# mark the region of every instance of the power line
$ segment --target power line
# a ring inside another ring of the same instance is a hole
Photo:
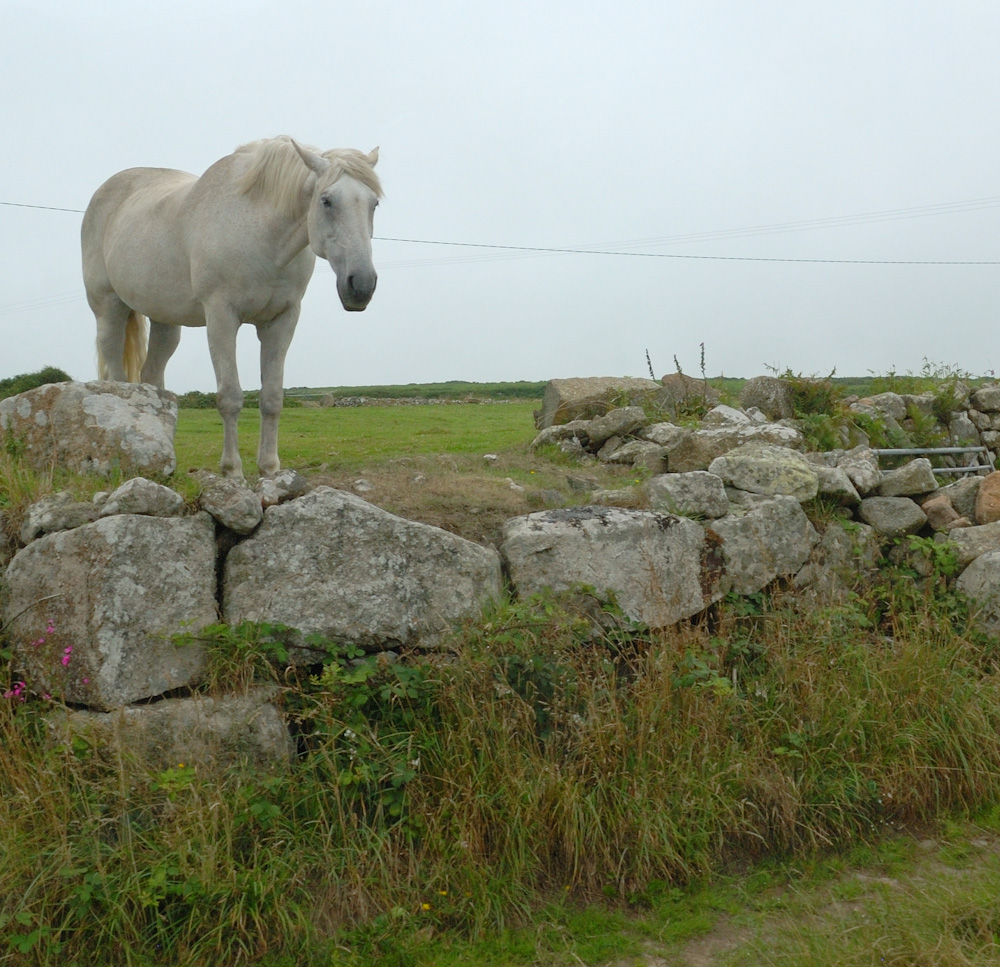
[[[83,210],[42,205],[19,203],[4,201],[0,201],[0,205],[11,207],[15,207],[32,209],[57,211],[84,214]]]
[[[605,255],[626,257],[723,261],[827,264],[925,265],[1000,265],[1000,260],[898,260],[876,259],[830,259],[705,255],[624,251],[605,249],[597,249],[526,246],[384,237],[376,237],[381,241],[500,250],[504,251],[530,253]]]
[[[375,240],[401,243],[477,249],[508,253],[500,258],[528,257],[540,254],[606,255],[618,257],[803,264],[823,264],[977,266],[1000,265],[1000,260],[943,260],[839,259],[704,255],[634,251],[605,247],[590,247],[586,248],[518,245],[374,236]],[[956,213],[1000,206],[1000,196],[956,202],[881,211],[805,221],[772,224],[748,228],[635,240],[637,244],[676,244],[687,241],[704,241],[862,224],[868,222]],[[498,257],[485,254],[477,258],[412,260],[389,264],[396,268],[445,263],[453,261],[483,261]],[[0,201],[3,206],[84,214],[82,210],[52,206]]]

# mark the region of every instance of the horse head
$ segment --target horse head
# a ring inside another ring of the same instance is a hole
[[[373,216],[382,190],[373,169],[378,159],[378,147],[367,154],[347,149],[318,154],[292,141],[299,155],[315,176],[307,217],[309,244],[316,255],[328,261],[336,274],[338,294],[344,308],[349,311],[364,311],[376,288],[377,276],[372,259]]]

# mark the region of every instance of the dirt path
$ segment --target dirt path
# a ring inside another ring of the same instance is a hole
[[[944,943],[960,944],[967,933],[974,947],[988,949],[987,959],[962,959],[959,963],[1000,963],[1000,945],[996,938],[998,900],[994,883],[1000,872],[1000,834],[970,823],[935,835],[918,834],[900,838],[896,858],[847,869],[835,875],[815,877],[772,887],[752,898],[746,898],[745,909],[720,915],[711,930],[682,944],[669,946],[648,941],[640,957],[621,960],[612,967],[733,967],[764,964],[795,965],[794,945],[808,946],[809,941],[829,950],[832,964],[837,962],[836,942],[876,924],[888,943],[899,945],[893,930],[905,939],[915,920],[920,920],[924,934],[935,935],[934,918],[941,918],[941,941],[928,940],[928,952]],[[895,963],[952,963],[952,960],[917,960],[895,959]],[[963,937],[952,936],[960,926]],[[982,907],[986,895],[988,909]]]

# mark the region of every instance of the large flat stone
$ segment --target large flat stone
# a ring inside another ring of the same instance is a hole
[[[495,551],[431,526],[396,517],[351,494],[320,486],[302,497],[268,508],[258,529],[229,553],[224,567],[223,616],[231,625],[249,621],[283,625],[296,630],[297,659],[310,660],[309,651],[299,649],[305,636],[316,635],[333,644],[349,642],[371,649],[387,649],[401,646],[431,648],[441,645],[454,625],[477,615],[485,602],[500,595],[502,583],[499,554]]]
[[[49,694],[74,704],[107,710],[157,696],[199,680],[204,656],[199,645],[176,646],[171,636],[195,630],[217,620],[215,527],[207,513],[181,519],[120,514],[39,538],[20,551],[7,566],[4,617],[14,654],[15,671],[35,694]]]

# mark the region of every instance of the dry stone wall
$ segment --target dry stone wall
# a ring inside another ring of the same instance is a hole
[[[369,651],[461,647],[454,631],[500,595],[588,587],[614,596],[627,617],[655,629],[698,615],[728,593],[753,594],[780,577],[809,594],[833,594],[875,562],[889,541],[914,533],[950,541],[967,576],[963,585],[994,622],[1000,593],[1000,510],[998,474],[971,476],[943,485],[923,457],[888,472],[865,441],[841,450],[809,453],[801,427],[786,418],[770,419],[763,407],[784,413],[780,386],[767,384],[746,408],[715,406],[696,427],[649,419],[642,407],[624,406],[585,417],[586,407],[565,407],[576,418],[542,428],[533,445],[553,444],[586,460],[629,461],[649,469],[638,493],[597,492],[589,506],[545,510],[508,521],[499,550],[384,512],[356,495],[310,485],[291,470],[250,489],[241,483],[206,475],[197,508],[189,508],[174,490],[139,476],[89,503],[54,494],[30,508],[17,535],[4,526],[8,561],[3,577],[3,624],[19,676],[7,697],[48,696],[68,711],[53,718],[53,728],[84,727],[108,735],[131,729],[146,756],[166,762],[187,746],[186,760],[240,756],[279,761],[293,753],[273,690],[210,700],[196,691],[207,673],[198,631],[219,621],[235,626],[248,620],[278,627],[298,664],[318,660],[317,641],[355,644]],[[968,402],[967,425],[1000,425],[1000,392],[977,391]],[[803,509],[818,498],[839,508],[849,527],[833,522],[820,535]],[[903,429],[908,405],[884,396],[857,404],[887,415]],[[4,412],[37,412],[15,401]],[[92,384],[91,393],[105,397],[108,384]],[[105,460],[93,446],[91,466]]]

